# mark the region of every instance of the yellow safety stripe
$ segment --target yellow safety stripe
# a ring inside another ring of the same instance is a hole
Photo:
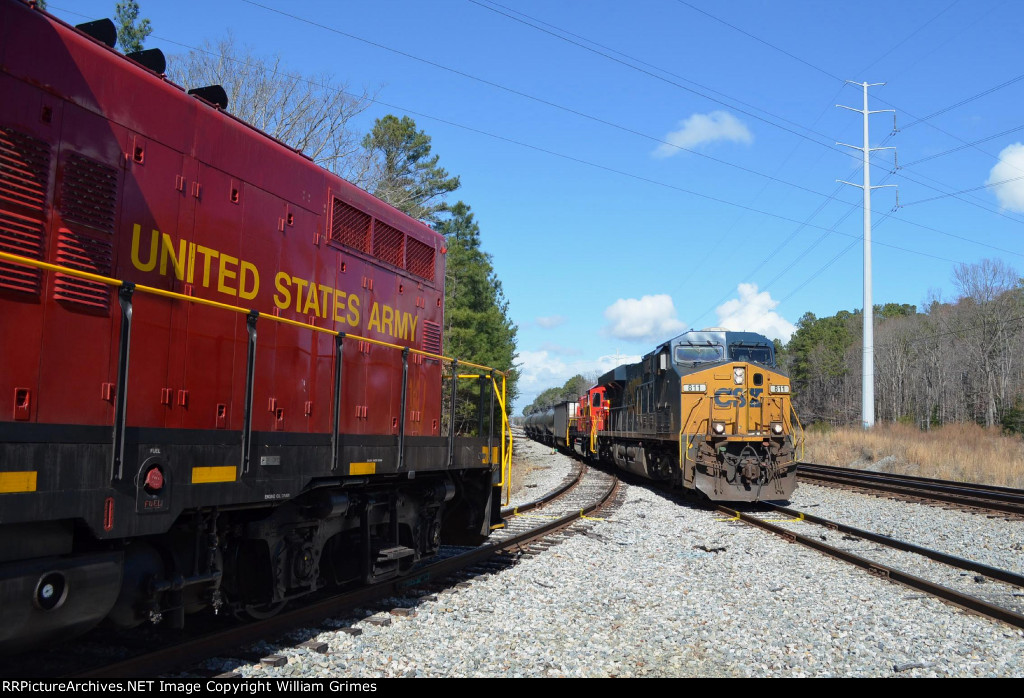
[[[36,491],[37,485],[37,471],[10,471],[8,472],[0,472],[0,494],[31,492]]]
[[[233,482],[236,480],[237,470],[236,466],[209,466],[205,467],[192,467],[192,484],[198,484],[228,482]]]

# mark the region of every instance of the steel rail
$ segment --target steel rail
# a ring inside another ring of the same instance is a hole
[[[619,479],[613,478],[607,488],[592,502],[579,509],[498,542],[486,543],[474,549],[425,566],[406,576],[339,594],[315,603],[265,619],[209,634],[149,653],[110,664],[74,673],[70,678],[82,679],[97,678],[131,678],[153,676],[171,669],[193,664],[231,649],[320,623],[325,619],[377,600],[405,594],[409,588],[444,579],[461,570],[532,541],[568,527],[613,500],[619,488]],[[560,488],[552,492],[549,501],[555,500],[569,488]]]
[[[881,576],[944,600],[964,609],[1008,624],[1014,627],[1024,629],[1024,616],[1011,610],[1006,609],[897,569],[865,558],[850,552],[828,545],[820,540],[799,534],[777,525],[719,504],[716,509],[736,520],[767,530],[788,540],[800,544],[862,568],[875,575]]]
[[[1024,515],[1024,491],[1010,488],[962,483],[909,476],[865,472],[854,469],[838,468],[801,463],[798,467],[798,475],[806,479],[852,486],[939,501],[964,506],[968,506],[1013,514]]]
[[[763,501],[762,504],[777,512],[792,516],[797,520],[802,520],[877,543],[901,551],[914,553],[957,568],[976,573],[1013,585],[1024,588],[1024,575],[993,567],[986,564],[923,547],[885,535],[828,520],[800,511]]]

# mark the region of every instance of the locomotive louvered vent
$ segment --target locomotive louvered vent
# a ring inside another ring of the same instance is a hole
[[[429,321],[425,321],[423,328],[423,350],[429,352],[437,354],[441,354],[441,324]]]
[[[60,211],[65,223],[77,223],[110,234],[114,232],[117,192],[117,170],[77,154],[70,154],[63,169],[60,205]]]
[[[331,229],[331,240],[363,252],[369,252],[368,243],[371,220],[371,216],[362,212],[340,200],[335,198],[333,202]]]
[[[0,251],[41,260],[43,256],[45,229],[43,223],[49,188],[50,149],[44,142],[10,128],[0,127]],[[42,271],[14,264],[0,263],[0,288],[39,295],[41,291]]]
[[[402,266],[403,250],[405,235],[400,231],[378,220],[374,224],[373,247],[373,254],[376,258],[396,266]]]
[[[43,258],[43,248],[44,230],[42,222],[5,211],[0,210],[0,251],[39,260]],[[0,262],[0,288],[39,295],[41,291],[42,270],[20,265]]]
[[[45,143],[32,137],[2,126],[0,130],[0,197],[31,212],[42,215],[47,199],[50,150]]]
[[[57,255],[57,263],[63,266],[100,275],[109,276],[111,271],[113,246],[110,241],[91,238],[68,231],[63,229],[58,238]],[[110,301],[110,291],[107,285],[58,273],[55,277],[54,298],[61,301],[83,305],[92,308],[105,311],[109,309]]]
[[[406,268],[411,273],[427,280],[433,281],[435,276],[434,248],[423,243],[413,238],[409,237],[407,240],[406,261]]]

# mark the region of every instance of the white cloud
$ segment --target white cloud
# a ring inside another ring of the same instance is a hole
[[[727,112],[718,110],[705,114],[694,114],[680,122],[680,129],[669,133],[662,139],[668,143],[661,143],[653,152],[653,156],[661,158],[671,157],[681,152],[678,148],[691,148],[703,144],[718,141],[729,141],[748,144],[753,142],[753,135],[743,123]]]
[[[568,319],[564,316],[558,315],[543,317],[537,317],[535,320],[540,327],[546,329],[551,329],[559,326],[565,323]]]
[[[679,321],[671,296],[663,294],[635,298],[619,299],[605,310],[604,314],[611,324],[606,328],[606,332],[614,337],[625,340],[642,342],[650,344],[664,341],[678,334],[685,329],[685,325]]]
[[[728,301],[715,309],[719,317],[718,325],[734,331],[749,331],[761,333],[773,339],[778,338],[785,344],[796,330],[795,326],[773,310],[779,302],[772,299],[768,291],[758,292],[757,284],[741,283],[738,287],[739,297]]]
[[[985,185],[992,185],[998,182],[1004,182],[993,187],[1001,207],[1016,212],[1024,212],[1024,179],[1020,179],[1024,174],[1024,144],[1019,142],[1005,147],[1000,154],[1000,160],[991,171]]]
[[[517,386],[520,393],[514,408],[514,414],[519,414],[524,406],[530,404],[538,394],[552,387],[561,387],[570,378],[578,374],[585,375],[606,372],[619,365],[638,362],[642,358],[638,355],[608,355],[595,358],[566,361],[546,350],[539,351],[521,351],[517,357],[517,365],[521,371]]]

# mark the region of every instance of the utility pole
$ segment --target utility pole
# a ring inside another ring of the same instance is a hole
[[[895,186],[891,185],[870,186],[870,155],[872,151],[892,148],[869,148],[869,114],[884,112],[891,112],[895,110],[878,110],[872,111],[868,109],[868,88],[872,86],[884,86],[886,83],[858,83],[847,80],[847,83],[860,85],[863,89],[863,110],[837,104],[838,107],[861,113],[863,117],[863,147],[840,143],[836,144],[863,151],[863,184],[857,184],[840,180],[836,181],[863,189],[863,349],[862,372],[862,428],[867,429],[874,427],[874,374],[873,351],[873,311],[871,257],[871,213],[870,194],[872,189]]]

